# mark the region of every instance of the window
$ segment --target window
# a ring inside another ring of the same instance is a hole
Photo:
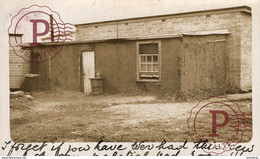
[[[138,80],[141,81],[152,81],[156,80],[156,81],[160,80],[160,59],[160,47],[159,42],[139,42],[141,43],[137,43],[138,57]]]

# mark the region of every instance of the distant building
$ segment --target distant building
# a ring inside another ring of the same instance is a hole
[[[120,92],[130,92],[144,89],[147,90],[177,91],[218,89],[225,90],[250,90],[252,87],[252,63],[251,59],[252,55],[252,30],[251,9],[246,6],[229,8],[165,15],[126,19],[75,25],[77,29],[76,34],[76,41],[65,43],[61,52],[56,57],[49,61],[42,63],[32,65],[32,73],[40,74],[39,79],[39,89],[53,89],[57,88],[65,90],[84,90],[89,93],[92,92],[89,83],[90,78],[96,78],[95,73],[100,73],[102,78],[104,91],[109,93]],[[42,49],[50,47],[53,43],[46,43],[34,47],[26,46],[34,52],[40,52]]]

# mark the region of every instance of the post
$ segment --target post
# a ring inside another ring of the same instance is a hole
[[[51,42],[54,42],[54,36],[53,23],[53,16],[54,15],[50,14],[50,20],[51,34]]]

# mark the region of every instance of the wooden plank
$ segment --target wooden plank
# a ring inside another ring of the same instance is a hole
[[[19,50],[14,52],[15,51],[11,49],[10,51],[9,49],[9,61],[11,62],[16,61],[27,62],[31,60],[30,53],[30,51],[27,52],[29,52],[27,56],[25,56],[25,53],[20,51]]]
[[[95,61],[94,52],[92,51],[86,51],[88,52],[83,52],[83,68],[84,84],[84,93],[89,94],[91,94],[91,83],[89,78],[94,78],[95,76]]]
[[[10,80],[10,88],[20,88],[20,85],[24,82],[25,78],[25,76],[23,75],[31,73],[30,67],[31,69],[31,63],[24,61],[25,60],[17,56],[13,56],[16,58],[10,58],[9,68]]]
[[[225,40],[212,40],[212,38],[190,38],[185,40],[183,54],[182,77],[182,90],[189,90],[210,89],[222,89],[225,87],[226,83],[226,44]]]

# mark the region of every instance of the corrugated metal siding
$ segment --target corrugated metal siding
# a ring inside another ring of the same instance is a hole
[[[12,89],[16,88],[20,88],[21,84],[24,82],[25,78],[24,74],[29,74],[30,72],[31,63],[30,63],[26,61],[22,58],[16,55],[17,54],[22,56],[23,54],[20,50],[20,48],[18,47],[14,47],[14,49],[11,47],[9,47],[9,66],[10,88]],[[12,45],[14,44],[14,40],[15,38],[14,36],[10,36]],[[17,40],[21,40],[21,37],[17,37],[16,36]],[[25,57],[29,59],[31,57]],[[15,48],[15,53],[14,51]]]

